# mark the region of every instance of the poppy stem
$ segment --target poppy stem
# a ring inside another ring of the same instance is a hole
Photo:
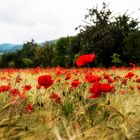
[[[110,105],[110,97],[111,99],[110,94],[107,94],[106,99],[106,104],[109,105]]]

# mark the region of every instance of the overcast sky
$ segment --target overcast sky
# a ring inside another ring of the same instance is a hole
[[[59,38],[63,36],[72,35],[78,34],[75,30],[75,26],[76,27],[79,25],[84,24],[82,20],[84,19],[84,15],[87,14],[87,8],[91,8],[96,6],[98,4],[99,8],[100,7],[103,0],[6,0],[0,0],[0,43],[23,43],[32,39],[39,43],[39,42],[43,42],[47,40],[51,40]],[[140,0],[104,0],[106,2],[109,3],[109,7],[113,12],[114,16],[115,14],[124,13],[127,9],[130,14],[135,11],[131,16],[138,18],[140,18],[140,9]]]

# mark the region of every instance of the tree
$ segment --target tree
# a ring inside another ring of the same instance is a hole
[[[54,48],[53,61],[54,62],[52,62],[54,66],[58,66],[59,65],[63,67],[68,67],[72,65],[73,61],[73,57],[74,57],[72,49],[72,45],[73,37],[72,37],[66,36],[68,37],[63,37],[58,40]]]
[[[34,51],[35,53],[35,49],[39,46],[38,44],[34,42],[34,40],[33,40],[30,42],[25,43],[24,42],[23,47],[20,54],[22,58],[28,58],[33,60],[35,56]]]
[[[28,58],[23,58],[23,60],[22,60],[25,66],[28,67],[32,67],[34,63],[34,61]]]
[[[115,53],[112,55],[112,63],[116,65],[114,66],[116,66],[121,63],[120,56],[119,54]]]
[[[96,54],[96,62],[97,66],[109,66],[111,62],[111,59],[110,59],[114,45],[114,39],[111,33],[112,28],[111,23],[110,21],[112,12],[108,8],[108,7],[104,2],[101,10],[99,12],[98,8],[93,8],[88,10],[88,14],[85,17],[86,23],[88,23],[87,25],[83,26],[82,25],[83,30],[81,30],[81,37],[80,48],[81,54],[86,53],[90,53],[95,52]]]
[[[35,57],[34,59],[37,67],[39,65],[46,67],[44,66],[50,66],[51,67],[52,66],[53,52],[53,45],[51,44],[44,44],[43,47],[37,47],[35,50]]]
[[[126,56],[125,55],[125,47],[124,40],[128,35],[130,32],[139,30],[138,29],[138,21],[129,17],[126,13],[117,17],[112,17],[112,13],[108,7],[104,2],[101,10],[98,10],[98,8],[92,8],[88,10],[88,14],[85,16],[86,24],[87,25],[81,26],[80,27],[79,40],[80,54],[88,53],[92,53],[92,52],[96,53],[96,58],[94,63],[98,66],[103,66],[107,67],[111,66],[112,62],[111,61],[111,56],[115,53],[119,54],[121,59],[123,63],[122,64],[127,61],[128,61]]]
[[[8,67],[10,62],[12,62],[12,61],[16,63],[16,60],[18,60],[17,53],[15,52],[11,52],[9,53],[5,53],[1,56],[1,60],[0,67]],[[16,64],[15,65],[16,67]]]
[[[127,56],[128,60],[128,62],[132,62],[138,65],[140,65],[140,60],[139,62],[140,58],[140,31],[133,31],[129,33],[127,37],[126,37],[124,41],[125,45],[125,55]]]
[[[14,61],[10,61],[8,65],[8,67],[10,67],[14,68],[15,66],[15,62]]]

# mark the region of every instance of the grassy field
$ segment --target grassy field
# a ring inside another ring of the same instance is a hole
[[[1,69],[0,72],[0,140],[140,140],[140,67],[128,68],[123,67],[121,68],[112,68],[108,69],[98,68],[80,68],[64,69],[59,67],[57,68],[49,68],[43,69],[39,68],[31,69]],[[50,76],[48,80],[41,77],[45,75]]]

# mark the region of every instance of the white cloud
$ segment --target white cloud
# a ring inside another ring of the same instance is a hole
[[[72,35],[76,34],[75,27],[76,27],[81,24],[85,24],[81,21],[84,19],[84,15],[88,13],[87,12],[86,8],[91,8],[96,6],[96,4],[97,4],[101,5],[102,1],[103,0],[0,0],[0,43],[8,42],[17,43],[22,43],[31,40],[32,38],[36,40],[35,41],[39,42],[47,40],[55,39],[61,37],[61,36]],[[136,11],[135,15],[139,14],[137,10],[140,8],[139,5],[140,2],[137,0],[130,1],[126,0],[113,0],[115,1],[108,0],[104,0],[109,3],[110,3],[109,7],[114,11],[114,13],[124,12],[128,9],[130,12]]]

